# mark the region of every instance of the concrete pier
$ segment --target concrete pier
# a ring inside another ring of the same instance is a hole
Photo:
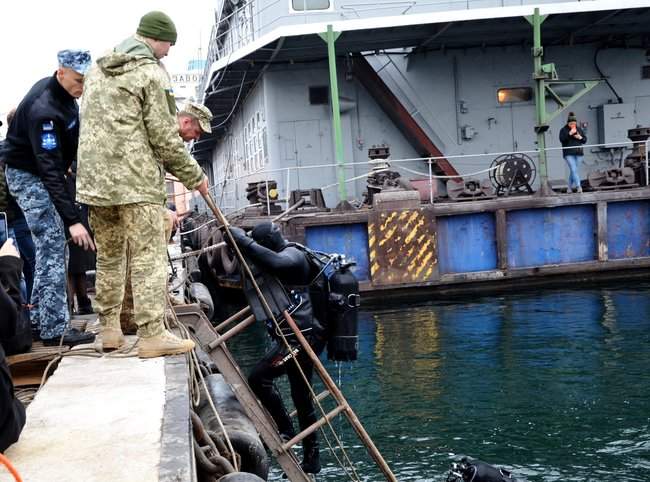
[[[26,425],[18,443],[8,449],[5,455],[10,459],[24,480],[31,482],[124,482],[195,481],[189,415],[190,407],[185,356],[181,356],[144,360],[137,358],[66,356],[28,408]],[[12,477],[0,468],[0,482],[13,481]]]

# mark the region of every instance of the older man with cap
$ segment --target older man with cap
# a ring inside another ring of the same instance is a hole
[[[33,325],[40,330],[40,337],[46,345],[64,344],[69,345],[91,342],[95,336],[79,332],[75,329],[66,330],[69,319],[66,296],[65,255],[67,229],[73,242],[87,249],[94,249],[93,240],[81,222],[73,200],[66,187],[65,174],[76,157],[79,134],[79,111],[76,101],[83,93],[84,77],[91,63],[90,52],[83,50],[63,50],[58,53],[58,68],[54,75],[40,80],[29,91],[17,108],[5,140],[4,155],[8,187],[24,214],[36,245],[36,258],[31,317]]]
[[[94,231],[97,250],[96,305],[102,327],[101,333],[104,350],[118,348],[124,340],[120,325],[120,314],[126,283],[126,267],[130,265],[134,307],[134,321],[138,328],[138,355],[144,358],[184,353],[195,347],[193,341],[180,339],[164,328],[167,274],[167,261],[163,214],[166,197],[164,174],[168,170],[188,188],[207,194],[207,179],[198,164],[188,153],[179,135],[179,126],[175,117],[176,109],[169,76],[160,62],[177,39],[176,29],[171,19],[162,12],[154,11],[142,16],[135,35],[125,40],[98,61],[88,75],[81,107],[82,122],[78,158],[77,200],[90,206],[90,224]]]
[[[193,102],[188,102],[177,115],[179,130],[179,134],[185,143],[194,140],[198,140],[203,133],[211,133],[211,125],[212,113],[206,106]]]

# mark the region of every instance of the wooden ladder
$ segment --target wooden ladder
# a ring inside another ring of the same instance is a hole
[[[224,378],[230,385],[249,418],[253,422],[261,437],[288,477],[290,481],[307,482],[312,480],[301,468],[291,448],[342,413],[345,415],[378,467],[389,481],[397,480],[343,395],[302,334],[289,314],[285,311],[283,315],[288,322],[326,387],[326,391],[317,396],[317,402],[328,396],[332,396],[336,402],[336,407],[290,440],[284,441],[279,435],[275,423],[250,388],[245,377],[227,347],[225,342],[256,322],[248,306],[215,327],[209,321],[197,305],[181,305],[173,307],[178,319],[192,334],[201,348],[215,364]],[[234,326],[222,332],[227,327],[236,322]]]

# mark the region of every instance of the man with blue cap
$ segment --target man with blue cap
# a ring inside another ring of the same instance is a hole
[[[82,223],[72,197],[66,187],[65,175],[76,158],[79,134],[79,109],[76,101],[83,93],[84,77],[91,64],[90,53],[85,50],[63,50],[58,53],[58,68],[52,76],[40,80],[34,85],[20,103],[7,133],[3,154],[6,166],[6,177],[9,190],[24,213],[36,245],[36,258],[31,317],[33,326],[40,330],[40,336],[45,345],[74,345],[93,341],[94,336],[74,329],[66,330],[69,320],[66,291],[65,259],[66,237],[85,249],[95,250],[92,238]]]

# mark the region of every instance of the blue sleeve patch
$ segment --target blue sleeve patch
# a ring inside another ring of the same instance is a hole
[[[44,132],[41,136],[41,147],[46,150],[50,151],[56,149],[58,145],[56,137],[54,133],[48,132]]]
[[[54,131],[54,123],[51,121],[42,124],[41,145],[42,149],[50,151],[56,149],[58,145],[56,134]]]

